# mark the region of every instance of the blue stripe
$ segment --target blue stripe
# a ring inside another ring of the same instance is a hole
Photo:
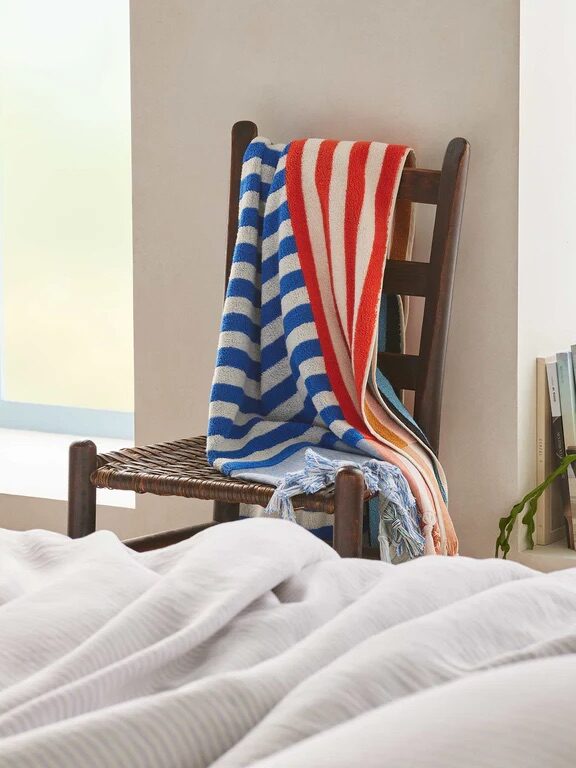
[[[378,322],[378,352],[386,352],[387,330],[387,319],[388,295],[383,293],[382,292]]]
[[[281,299],[279,294],[278,294],[267,301],[262,305],[261,312],[261,322],[263,328],[281,316]]]
[[[340,442],[335,434],[331,432],[327,432],[325,436],[322,440],[322,446],[328,448],[335,448]]]
[[[381,395],[385,402],[391,410],[409,430],[413,432],[426,446],[430,447],[429,441],[412,416],[398,397],[389,381],[384,375],[380,369],[376,369],[376,382]]]
[[[322,419],[328,428],[331,423],[343,417],[342,411],[338,405],[332,405],[324,408],[318,413]]]
[[[317,410],[312,400],[309,395],[306,395],[303,409],[301,412],[300,418],[311,423],[317,418],[318,414]]]
[[[380,524],[380,513],[379,509],[380,503],[380,496],[378,495],[368,500],[368,505],[369,529],[370,545],[375,547],[379,546],[379,540],[378,540]]]
[[[280,279],[280,292],[283,297],[294,291],[305,287],[304,275],[300,269],[297,269],[284,275]]]
[[[353,447],[357,447],[360,442],[367,438],[354,428],[350,428],[345,431],[341,438],[343,442]],[[362,451],[363,455],[365,453]]]
[[[263,261],[261,266],[262,284],[263,284],[275,277],[278,273],[278,258],[276,253],[274,256],[270,257]]]
[[[311,447],[310,443],[302,441],[287,447],[267,459],[258,461],[238,461],[224,462],[220,469],[222,473],[228,475],[235,471],[247,469],[253,469],[271,467],[292,455],[302,448]],[[208,452],[208,462],[213,463],[210,456],[210,452]]]
[[[267,237],[275,233],[279,230],[281,223],[290,220],[290,215],[287,201],[284,201],[283,203],[270,213],[266,214],[263,219],[263,229],[264,237]]]
[[[262,394],[261,398],[263,407],[263,412],[268,413],[282,403],[286,401],[294,395],[297,391],[296,385],[292,376],[290,375],[269,390]]]
[[[323,374],[315,374],[308,376],[305,380],[305,385],[307,390],[311,397],[313,397],[323,392],[332,392],[331,386],[327,375],[322,373]]]
[[[241,425],[236,424],[233,420],[227,417],[213,417],[209,419],[208,428],[208,435],[213,436],[220,436],[227,439],[238,439],[246,436],[254,426],[263,420],[261,416],[256,416]]]
[[[255,245],[247,243],[240,243],[235,246],[233,257],[234,262],[250,263],[252,266],[259,267],[260,257],[257,247]]]
[[[276,171],[271,185],[270,192],[275,192],[282,188],[286,183],[286,173],[285,167],[281,169]],[[288,150],[288,145],[287,148],[280,154],[287,154]]]
[[[253,227],[260,232],[263,218],[261,217],[257,208],[249,206],[247,206],[240,211],[239,220],[239,226],[245,227],[249,226]]]
[[[240,185],[240,197],[250,191],[259,193],[262,198],[267,198],[269,191],[270,185],[264,182],[259,174],[255,173],[251,173],[243,178]]]
[[[223,315],[221,330],[224,332],[238,332],[243,333],[255,343],[260,342],[260,327],[254,323],[245,315],[234,312],[230,312]]]
[[[235,347],[220,347],[217,354],[216,367],[222,367],[226,366],[238,369],[244,372],[249,379],[256,381],[260,381],[260,362],[252,359],[245,351]]]
[[[239,450],[210,451],[212,461],[222,458],[228,457],[232,460],[237,459],[244,459],[251,454],[274,447],[288,440],[296,438],[301,436],[311,429],[312,425],[293,422],[285,422],[275,427],[265,434],[257,436],[247,442]]]
[[[307,394],[304,400],[304,404],[302,408],[293,418],[294,421],[303,421],[312,424],[314,423],[318,416],[318,413],[311,398]]]
[[[220,401],[234,404],[239,407],[242,413],[249,414],[259,414],[260,410],[260,402],[257,400],[246,395],[241,387],[228,384],[217,383],[212,386],[211,397],[211,401]]]
[[[283,318],[283,323],[286,337],[294,330],[304,324],[309,323],[314,321],[311,308],[309,303],[304,303],[287,312]]]
[[[260,292],[254,282],[243,278],[231,278],[228,284],[227,295],[233,297],[245,298],[251,302],[254,307],[259,307],[260,303]]]
[[[267,459],[258,461],[238,461],[224,462],[221,468],[222,473],[227,475],[234,471],[246,469],[254,469],[270,467],[275,465],[302,449],[319,445],[323,447],[331,447],[334,436],[327,431],[318,444],[305,441],[298,442],[285,448]],[[207,459],[211,463],[210,454]]]
[[[443,484],[440,478],[439,474],[436,460],[431,458],[431,462],[436,480],[437,480],[438,486],[445,504],[448,505],[448,490]]]
[[[283,359],[287,356],[286,346],[284,337],[281,336],[270,344],[262,348],[261,353],[261,369],[263,373]]]
[[[278,250],[278,256],[279,260],[286,257],[297,253],[297,248],[295,239],[293,235],[284,237],[280,240]]]
[[[404,418],[408,420],[411,424],[419,429],[412,416],[398,397],[388,379],[384,375],[380,369],[376,369],[376,378],[379,391],[385,400],[394,405],[395,409],[402,414]]]
[[[322,353],[320,343],[318,339],[313,339],[302,342],[295,347],[291,354],[291,358],[298,367],[305,361],[315,357],[321,357]]]
[[[244,154],[243,162],[245,162],[254,158],[259,158],[267,165],[274,166],[275,168],[282,154],[282,150],[273,148],[261,141],[251,141]]]
[[[312,528],[306,529],[311,533],[323,541],[328,542],[332,542],[334,530],[333,525],[325,526],[319,528]]]

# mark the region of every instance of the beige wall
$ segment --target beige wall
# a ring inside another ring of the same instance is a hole
[[[156,441],[204,431],[221,305],[226,222],[229,128],[236,119],[255,119],[262,133],[278,140],[314,135],[344,138],[375,138],[412,144],[422,165],[439,167],[446,141],[459,134],[471,140],[472,158],[448,357],[441,456],[449,476],[451,508],[465,554],[491,555],[497,520],[517,497],[517,194],[519,1],[515,0],[280,0],[268,3],[262,0],[134,0],[131,13],[132,63],[137,441]],[[143,528],[172,526],[207,513],[206,506],[183,500],[138,499]]]
[[[16,530],[44,529],[66,534],[67,524],[67,502],[64,500],[0,494],[0,527]],[[123,539],[132,537],[135,531],[140,531],[143,525],[139,513],[134,509],[100,505],[97,508],[98,528],[113,530]]]

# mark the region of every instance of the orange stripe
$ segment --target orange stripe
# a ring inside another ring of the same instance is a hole
[[[368,423],[377,434],[383,439],[391,443],[396,447],[400,449],[405,449],[408,445],[408,443],[404,441],[398,435],[382,424],[377,418],[365,402],[365,413]]]

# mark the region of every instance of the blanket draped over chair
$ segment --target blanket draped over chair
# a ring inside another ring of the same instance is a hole
[[[336,470],[345,463],[361,466],[369,490],[379,490],[380,546],[384,557],[391,546],[399,555],[456,554],[458,544],[448,512],[445,477],[425,437],[377,366],[377,351],[388,347],[395,335],[403,345],[403,303],[396,297],[381,296],[386,258],[410,258],[412,243],[412,205],[395,200],[403,168],[414,163],[414,154],[408,147],[374,142],[356,142],[309,139],[279,145],[257,137],[245,152],[241,184],[238,233],[224,308],[210,405],[207,446],[208,461],[225,474],[277,485],[267,511],[288,518],[295,517],[289,497],[304,492],[315,492],[333,481]],[[295,519],[313,529],[327,523],[317,513],[297,513]]]

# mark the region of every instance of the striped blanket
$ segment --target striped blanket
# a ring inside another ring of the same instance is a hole
[[[257,137],[245,152],[241,184],[238,234],[224,308],[209,413],[207,459],[222,473],[278,486],[267,511],[319,530],[330,523],[320,513],[294,513],[289,498],[301,492],[314,492],[332,482],[340,465],[354,463],[362,468],[368,488],[378,491],[379,538],[382,556],[413,557],[423,554],[456,554],[457,540],[448,514],[444,474],[424,436],[376,365],[377,353],[394,336],[392,325],[403,331],[402,301],[382,300],[381,290],[386,258],[409,258],[412,244],[412,205],[395,200],[403,167],[414,164],[413,152],[407,147],[373,142],[298,140],[284,146]]]

